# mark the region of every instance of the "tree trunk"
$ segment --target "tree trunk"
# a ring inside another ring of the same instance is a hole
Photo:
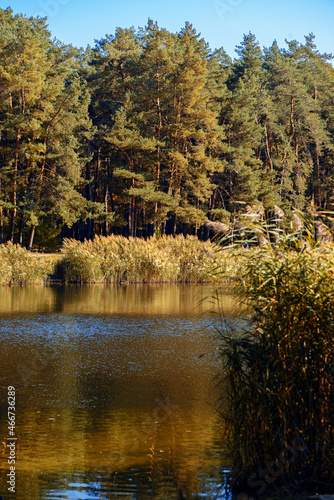
[[[175,236],[177,227],[177,215],[174,215],[173,231],[172,232],[173,236]]]
[[[281,186],[283,185],[285,176],[285,169],[286,161],[290,146],[295,134],[294,117],[294,97],[291,97],[290,108],[290,135],[287,147],[285,149],[282,161],[282,169],[281,182]]]
[[[3,209],[4,208],[0,207],[0,244],[3,244],[4,242],[4,222]],[[1,190],[1,177],[0,179],[0,192]]]
[[[42,162],[40,174],[38,192],[37,190],[36,200],[37,204],[38,204],[42,190],[42,185],[44,174],[45,167],[46,163],[46,155],[44,155],[43,162]],[[28,250],[31,251],[32,249],[35,233],[36,225],[34,224],[31,229],[29,244],[28,246]],[[46,141],[45,139],[45,143],[46,145]]]
[[[14,239],[15,225],[17,213],[17,178],[18,166],[19,148],[20,134],[20,130],[19,128],[16,134],[16,145],[14,163],[13,189],[13,206],[14,206],[12,215],[11,234],[10,239],[12,243],[14,243]]]
[[[29,243],[28,248],[29,251],[33,250],[32,249],[33,243],[35,232],[36,225],[32,225],[31,230]]]
[[[109,230],[109,224],[107,219],[108,211],[108,187],[106,187],[105,192],[105,210],[106,214],[105,231],[105,236],[108,236]]]
[[[266,153],[267,159],[269,163],[271,173],[272,171],[273,173],[273,165],[271,157],[269,141],[267,128],[266,121],[265,119],[264,126],[265,139],[266,147]]]
[[[131,237],[134,237],[135,215],[135,197],[133,194],[131,197],[130,213],[129,222],[129,232]]]
[[[315,191],[315,202],[316,206],[320,207],[321,205],[321,196],[320,177],[320,165],[319,156],[316,151],[315,156],[315,172],[316,176]]]
[[[216,199],[217,189],[214,189],[213,193],[210,198],[210,203],[209,212],[210,212],[209,216],[209,220],[212,220],[213,216],[211,212],[215,207],[215,203]]]
[[[1,207],[0,212],[0,244],[3,244],[4,242],[4,223],[3,210]]]
[[[97,199],[98,185],[98,180],[101,167],[101,146],[97,151],[96,167],[95,172],[94,186],[93,199],[94,203]]]
[[[160,100],[159,96],[160,92],[159,81],[159,74],[157,74],[158,78],[158,88],[157,107],[158,117],[157,138],[159,142],[160,140],[162,124],[162,114],[160,104]],[[155,190],[159,192],[160,174],[161,163],[160,160],[160,145],[158,145],[157,150],[157,154],[156,177],[156,185]],[[155,237],[157,220],[158,207],[158,203],[156,200],[154,208],[154,235]]]
[[[23,246],[23,238],[24,220],[23,215],[22,213],[20,217],[19,232],[19,244],[22,248]]]

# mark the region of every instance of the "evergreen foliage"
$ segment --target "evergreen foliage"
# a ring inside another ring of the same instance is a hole
[[[48,249],[48,234],[54,250],[64,238],[91,239],[96,235],[116,235],[146,237],[181,233],[207,237],[204,221],[218,221],[233,225],[245,211],[246,204],[261,206],[264,213],[271,214],[276,206],[290,214],[293,207],[305,211],[312,204],[327,210],[333,201],[334,73],[330,61],[332,55],[318,53],[313,34],[306,35],[304,45],[292,40],[286,49],[280,49],[275,41],[270,48],[261,49],[253,33],[246,34],[236,50],[237,58],[231,61],[222,48],[213,52],[189,22],[178,33],[171,33],[150,20],[144,28],[117,29],[114,35],[107,35],[84,52],[51,39],[45,19],[16,15],[9,9],[0,11],[0,242],[10,241],[31,248]]]

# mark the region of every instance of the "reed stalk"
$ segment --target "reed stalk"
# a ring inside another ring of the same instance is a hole
[[[9,243],[0,246],[0,285],[19,285],[40,284],[44,284],[53,272],[55,267],[55,261],[51,259],[42,258],[17,245],[13,245],[10,241]]]
[[[265,225],[253,226],[244,233],[253,235],[250,243],[260,235],[265,236],[265,243],[255,252],[249,250],[239,282],[235,286],[236,297],[248,310],[247,326],[236,332],[221,330],[221,359],[223,367],[221,377],[221,408],[223,417],[228,426],[228,449],[231,466],[230,486],[234,495],[244,493],[253,498],[271,495],[278,491],[286,494],[323,493],[334,492],[334,250],[332,245],[320,245],[314,238],[314,233],[308,229],[290,234],[284,234]],[[245,253],[243,238],[242,251],[239,244],[234,245],[232,250],[236,256]]]
[[[214,278],[212,270],[218,267],[223,268],[222,256],[215,252],[216,244],[209,242],[201,242],[196,237],[168,236],[157,239],[151,238],[147,240],[136,238],[126,238],[119,236],[111,236],[107,237],[97,237],[91,241],[79,242],[75,240],[65,240],[62,251],[65,282],[86,283],[115,283],[119,282],[140,283],[196,283],[211,282]]]

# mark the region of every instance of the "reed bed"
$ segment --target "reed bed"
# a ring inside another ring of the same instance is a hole
[[[47,281],[54,271],[55,267],[55,259],[49,258],[43,258],[32,253],[18,245],[14,245],[9,242],[0,246],[0,285],[18,285],[43,284]]]
[[[245,493],[247,497],[256,498],[276,494],[334,493],[334,246],[318,245],[309,234],[294,233],[289,235],[276,234],[274,245],[269,241],[255,252],[250,251],[235,289],[236,296],[243,305],[247,305],[250,319],[243,331],[221,330],[221,358],[223,367],[221,379],[221,408],[224,419],[228,426],[228,446],[231,469],[229,484],[234,495]],[[237,255],[241,251],[237,249],[233,251]]]
[[[214,281],[217,274],[212,271],[219,269],[223,276],[231,278],[233,274],[228,274],[234,267],[227,257],[223,258],[215,251],[216,245],[210,242],[201,242],[195,237],[169,236],[156,239],[152,238],[147,240],[135,238],[126,238],[119,236],[112,236],[108,237],[97,237],[91,241],[79,242],[75,240],[65,240],[62,251],[65,282],[84,283],[100,283],[131,282],[198,283]]]
[[[220,280],[229,281],[237,278],[244,264],[245,256],[237,258],[228,250],[217,254],[218,245],[209,241],[203,242],[192,236],[163,237],[159,239],[152,238],[147,240],[136,238],[128,239],[120,236],[100,237],[90,241],[65,240],[61,252],[57,254],[48,254],[32,253],[10,242],[0,246],[0,285],[17,285],[63,283],[96,283],[105,284],[125,282],[130,283],[193,283],[216,282],[218,274]]]

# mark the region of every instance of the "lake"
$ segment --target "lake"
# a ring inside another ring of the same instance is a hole
[[[217,410],[218,388],[214,379],[220,369],[212,314],[204,314],[211,305],[200,300],[212,294],[212,287],[183,285],[121,285],[112,287],[90,286],[0,288],[1,333],[0,338],[0,413],[2,446],[0,492],[4,499],[13,498],[20,500],[81,499],[144,499],[225,498],[221,486],[224,467],[222,455],[224,430]],[[15,485],[15,494],[8,491],[10,441],[8,426],[8,386],[15,388]],[[232,314],[233,298],[227,292],[222,299],[226,315]]]

